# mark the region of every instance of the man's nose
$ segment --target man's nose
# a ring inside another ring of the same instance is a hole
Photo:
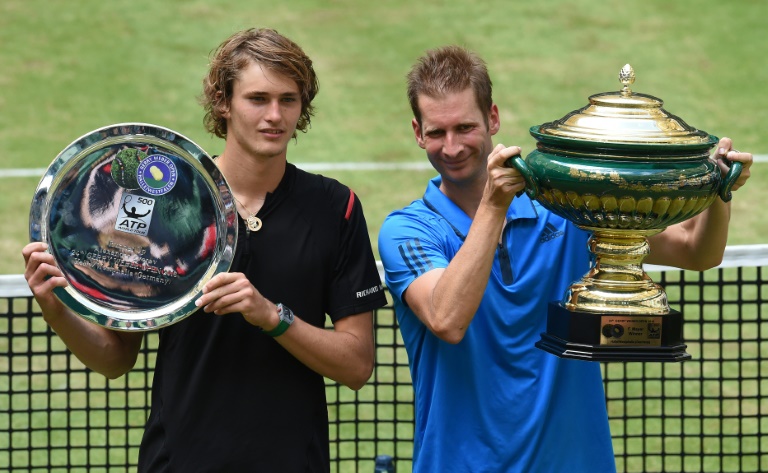
[[[443,153],[448,156],[455,156],[459,154],[463,149],[463,144],[460,138],[456,134],[452,133],[447,133],[444,140],[443,145]]]
[[[282,115],[281,105],[278,100],[273,100],[268,104],[267,111],[265,118],[269,121],[279,121]]]

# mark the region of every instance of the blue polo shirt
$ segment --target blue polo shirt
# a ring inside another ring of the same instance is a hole
[[[615,466],[599,363],[559,358],[533,346],[545,329],[548,302],[561,299],[569,285],[589,270],[588,234],[524,195],[513,199],[485,292],[476,314],[460,344],[450,344],[435,337],[403,302],[403,294],[415,279],[431,269],[447,267],[469,232],[472,220],[440,191],[440,176],[429,182],[424,197],[387,217],[379,234],[379,250],[408,356],[415,393],[416,423],[413,472],[615,472]]]

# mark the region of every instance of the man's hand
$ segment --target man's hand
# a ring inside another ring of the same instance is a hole
[[[522,151],[520,147],[516,146],[506,147],[502,144],[498,144],[489,155],[487,164],[488,178],[483,198],[490,205],[497,208],[503,208],[505,212],[515,195],[519,192],[525,189],[525,181],[522,175],[516,168],[505,166],[505,162],[513,156],[520,155]]]
[[[738,151],[733,148],[732,140],[727,137],[722,137],[719,142],[717,149],[713,157],[721,171],[721,175],[725,176],[730,169],[730,165],[724,161],[734,161],[741,162],[743,166],[741,173],[731,189],[734,192],[744,185],[751,175],[750,168],[753,162],[753,158],[752,154]]]
[[[25,269],[24,276],[36,300],[40,306],[44,314],[57,314],[63,310],[63,305],[53,293],[54,287],[67,287],[68,283],[60,269],[56,266],[54,256],[47,252],[48,245],[41,242],[33,242],[26,245],[22,250],[25,263]]]
[[[265,330],[270,330],[276,327],[279,323],[276,305],[265,298],[261,294],[242,273],[220,273],[203,286],[203,295],[196,301],[196,305],[204,308],[205,312],[221,315],[241,312],[248,322]]]

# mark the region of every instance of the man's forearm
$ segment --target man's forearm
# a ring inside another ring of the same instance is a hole
[[[281,345],[300,361],[315,372],[356,390],[364,386],[372,374],[374,362],[374,350],[372,314],[368,312],[349,316],[336,322],[334,331],[312,326],[302,321],[299,313],[289,329],[276,339]]]
[[[730,217],[730,202],[726,203],[718,198],[708,209],[693,218],[669,227],[662,233],[649,238],[651,250],[646,262],[652,264],[659,264],[673,266],[685,269],[701,271],[711,268],[720,264],[727,242]]]
[[[450,263],[435,286],[430,301],[430,311],[432,315],[432,328],[434,332],[443,334],[450,339],[457,341],[463,337],[479,306],[486,288],[505,219],[499,217],[499,212],[480,205],[464,244]]]
[[[59,310],[44,312],[43,318],[69,349],[81,362],[89,368],[111,379],[117,378],[133,367],[143,336],[139,333],[126,333],[115,332],[87,321],[65,308]]]

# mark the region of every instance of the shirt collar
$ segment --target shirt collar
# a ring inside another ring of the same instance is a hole
[[[451,200],[440,191],[440,187],[442,180],[441,176],[437,176],[428,183],[424,196],[425,204],[444,218],[457,230],[465,236],[467,235],[472,222],[468,215]],[[527,194],[523,193],[513,199],[506,216],[507,220],[526,219],[535,219],[539,217],[536,209]]]

